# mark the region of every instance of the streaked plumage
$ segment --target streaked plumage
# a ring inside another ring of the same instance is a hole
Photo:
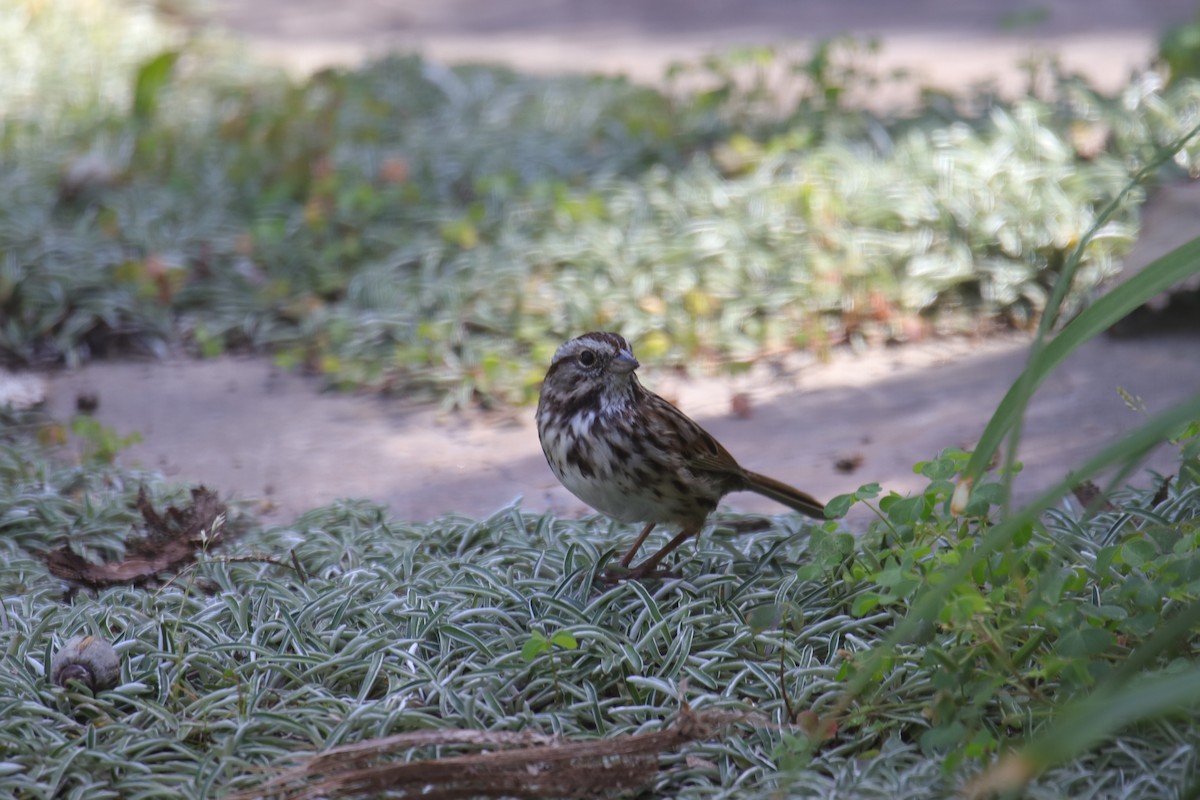
[[[824,505],[807,494],[774,479],[744,469],[710,434],[664,399],[642,387],[634,372],[639,365],[626,340],[616,333],[590,332],[568,342],[557,349],[541,389],[537,413],[538,436],[551,469],[567,489],[593,508],[621,522],[645,521],[647,525],[621,563],[628,567],[644,539],[657,523],[681,527],[680,535],[632,572],[635,576],[650,574],[665,555],[698,531],[724,495],[745,490],[762,494],[812,517],[824,519]]]

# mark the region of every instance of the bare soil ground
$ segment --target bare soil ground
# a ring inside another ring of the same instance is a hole
[[[219,1],[215,16],[260,51],[299,68],[353,61],[387,48],[418,48],[435,58],[497,61],[532,70],[582,69],[624,72],[638,79],[656,79],[666,62],[738,43],[784,41],[848,32],[884,36],[883,66],[904,66],[934,85],[957,89],[987,78],[1011,89],[1022,79],[1017,61],[1035,51],[1054,52],[1104,86],[1119,86],[1134,65],[1147,62],[1161,29],[1196,12],[1192,0],[1087,3],[1049,0],[1019,7],[976,0],[744,1],[740,3],[546,0],[352,0],[339,4],[299,0]],[[528,408],[509,414],[443,418],[435,409],[373,398],[321,394],[310,379],[278,372],[262,359],[99,364],[51,378],[51,410],[68,417],[81,391],[99,396],[98,419],[122,433],[141,431],[144,441],[123,453],[122,461],[162,471],[180,482],[208,484],[224,496],[265,497],[279,522],[336,497],[365,497],[387,504],[401,518],[425,519],[453,511],[481,517],[522,496],[524,507],[580,514],[586,509],[559,486],[544,464]],[[644,379],[706,425],[745,464],[827,498],[873,480],[903,492],[923,485],[910,466],[948,446],[970,446],[1024,362],[1026,340],[1006,336],[990,340],[933,342],[857,355],[839,352],[830,363],[807,365],[787,382],[756,375],[737,380],[708,379],[686,382],[650,374]],[[1017,492],[1027,498],[1141,419],[1125,407],[1116,387],[1140,396],[1153,412],[1200,390],[1200,337],[1193,331],[1094,341],[1073,357],[1039,391],[1030,413]],[[1161,191],[1148,207],[1144,235],[1127,264],[1133,270],[1197,233],[1200,191],[1182,185]],[[753,511],[782,510],[750,494],[728,498],[731,507]],[[736,392],[752,399],[749,419],[732,415],[729,402]],[[1160,450],[1151,465],[1169,471],[1171,455]],[[839,459],[859,463],[851,474],[836,469]]]

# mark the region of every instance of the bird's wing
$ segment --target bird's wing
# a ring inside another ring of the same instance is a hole
[[[663,412],[675,421],[681,433],[682,443],[687,446],[685,450],[685,463],[688,468],[695,470],[730,475],[743,475],[743,470],[734,457],[710,434],[697,423],[669,402],[657,395],[652,394]]]

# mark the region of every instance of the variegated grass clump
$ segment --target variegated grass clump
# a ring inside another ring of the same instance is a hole
[[[684,699],[698,711],[742,712],[748,721],[708,741],[663,754],[654,794],[688,797],[826,796],[831,792],[871,797],[948,794],[996,756],[1053,720],[1060,705],[1086,691],[1155,628],[1142,617],[1172,604],[1200,560],[1192,521],[1200,511],[1200,492],[1186,481],[1155,508],[1150,491],[1117,493],[1116,509],[1085,521],[1074,512],[1053,515],[1030,530],[1021,549],[992,560],[912,639],[893,652],[851,705],[841,706],[848,685],[922,590],[977,545],[978,505],[956,524],[935,511],[949,475],[966,457],[952,452],[919,467],[932,481],[925,496],[881,499],[881,522],[856,539],[831,523],[810,532],[798,518],[781,516],[757,532],[736,534],[721,521],[679,560],[679,579],[603,587],[593,577],[627,531],[596,518],[576,522],[504,509],[485,521],[449,517],[422,524],[400,522],[368,503],[348,502],[313,510],[288,525],[268,527],[234,514],[235,544],[199,554],[195,566],[148,586],[65,592],[36,554],[66,544],[96,560],[118,559],[136,516],[130,508],[138,481],[148,482],[155,503],[182,501],[169,485],[107,467],[58,465],[34,441],[38,420],[8,417],[0,459],[0,628],[4,632],[0,654],[0,787],[15,797],[133,797],[171,791],[199,797],[251,788],[295,756],[400,731],[445,728],[540,732],[582,740],[650,730],[667,723]],[[1111,796],[1166,792],[1196,773],[1194,730],[1188,720],[1166,718],[1135,729],[1050,771],[1031,786],[1029,797],[1070,796],[1100,786]],[[111,640],[122,658],[118,686],[94,695],[53,686],[48,673],[54,650],[79,633]],[[1145,548],[1129,514],[1155,519],[1154,546]]]

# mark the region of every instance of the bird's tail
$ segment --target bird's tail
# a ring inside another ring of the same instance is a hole
[[[810,495],[782,482],[761,474],[746,471],[745,475],[747,483],[746,489],[772,499],[810,517],[821,520],[825,520],[824,505]]]

